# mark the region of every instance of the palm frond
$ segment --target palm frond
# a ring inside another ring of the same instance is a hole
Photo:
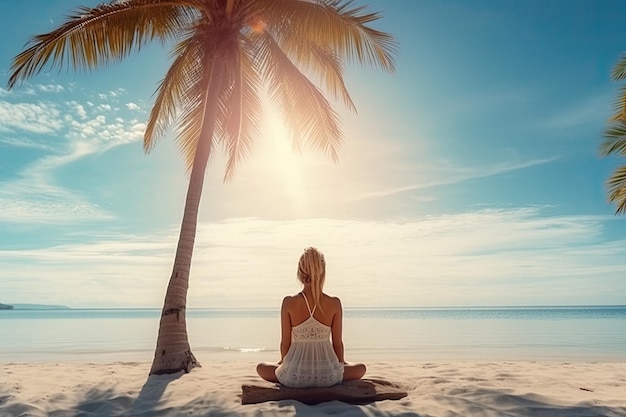
[[[182,28],[189,27],[199,14],[187,1],[129,0],[121,2],[102,4],[93,8],[81,7],[72,14],[54,31],[32,37],[25,50],[14,58],[8,83],[9,88],[14,87],[18,81],[26,79],[38,73],[47,65],[61,69],[65,65],[71,66],[73,70],[84,70],[93,69],[113,61],[119,60],[128,55],[133,49],[139,49],[148,42],[156,39],[163,40],[175,37]]]
[[[365,6],[353,6],[353,2],[349,0],[345,1],[267,0],[266,7],[268,11],[265,15],[271,23],[269,27],[279,43],[283,36],[295,36],[300,42],[311,43],[328,46],[339,56],[357,63],[381,68],[391,72],[395,72],[394,57],[397,52],[397,42],[392,35],[372,28],[367,25],[383,17],[378,12],[367,12]]]
[[[198,58],[192,63],[199,71],[197,76],[187,79],[187,84],[181,100],[175,140],[186,163],[187,171],[191,171],[200,141],[209,141],[208,148],[212,150],[222,137],[231,110],[226,104],[233,93],[233,81],[234,75],[231,57],[237,45],[234,41],[223,42],[219,28],[210,28],[204,27],[198,30],[198,35],[195,42],[195,54]],[[220,60],[225,64],[225,70],[220,69],[220,75],[212,74],[216,58]],[[212,94],[216,102],[207,102],[207,94]],[[209,161],[213,156],[213,152],[209,151]],[[213,126],[207,130],[205,124]],[[218,85],[213,79],[220,80]],[[215,110],[208,111],[213,105]],[[209,88],[216,88],[210,92]]]
[[[626,213],[626,166],[622,166],[614,172],[607,182],[608,201],[616,206],[616,214],[622,214]]]
[[[283,29],[282,36],[276,40],[281,48],[302,72],[307,73],[312,73],[328,93],[335,99],[341,99],[346,107],[351,111],[356,112],[356,108],[351,98],[344,81],[344,62],[332,49],[325,45],[319,45],[312,43],[307,44],[302,42],[295,36],[288,35],[287,33],[291,27]]]
[[[144,137],[144,150],[149,153],[158,141],[167,131],[176,118],[177,113],[185,98],[190,98],[184,94],[189,88],[203,76],[200,52],[202,45],[192,31],[186,38],[181,40],[172,50],[173,62],[157,89],[157,95],[151,111]]]
[[[621,120],[626,120],[626,86],[622,86],[620,90],[618,97],[615,101],[612,107],[613,109],[613,113],[608,122],[615,122]]]
[[[300,146],[300,139],[303,138],[306,145],[324,152],[336,162],[343,137],[338,121],[338,115],[319,89],[303,74],[285,54],[269,33],[265,32],[257,37],[249,37],[254,40],[258,49],[259,68],[263,77],[267,81],[270,98],[279,105],[285,117],[290,134],[296,148]]]
[[[181,101],[178,122],[176,128],[175,140],[185,163],[187,172],[190,172],[193,166],[196,151],[200,138],[205,117],[205,113],[207,104],[205,100],[211,77],[210,73],[214,56],[214,49],[212,50],[202,50],[197,52],[202,53],[201,65],[197,65],[202,71],[202,76],[196,77],[189,79]],[[211,152],[208,157],[213,157]],[[213,141],[213,137],[207,139]],[[201,41],[198,46],[202,45]]]
[[[228,96],[228,100],[223,102],[221,108],[225,110],[227,117],[221,118],[225,122],[220,130],[224,139],[228,158],[225,171],[224,182],[232,179],[238,165],[251,151],[254,142],[260,135],[259,125],[262,107],[259,95],[259,90],[263,84],[253,64],[256,50],[249,45],[243,37],[235,53],[239,55],[233,58],[234,67],[232,71],[233,77],[232,93]]]
[[[605,131],[604,135],[604,139],[600,146],[600,152],[602,156],[615,155],[626,156],[626,121],[622,120],[618,120],[610,125]]]
[[[622,54],[617,63],[612,70],[611,75],[612,79],[617,81],[626,79],[626,54]]]

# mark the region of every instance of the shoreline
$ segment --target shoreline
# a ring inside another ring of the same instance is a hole
[[[309,406],[293,401],[276,401],[253,405],[240,405],[241,384],[262,381],[255,374],[255,361],[218,361],[199,356],[203,367],[194,369],[190,373],[148,377],[150,362],[74,363],[4,363],[0,365],[0,416],[78,416],[106,417],[111,416],[215,416],[234,415],[254,417],[260,414],[308,417],[339,414],[351,417],[374,416],[433,417],[454,415],[509,416],[577,416],[588,415],[613,417],[626,416],[626,362],[466,361],[371,361],[365,378],[384,379],[403,385],[410,395],[399,401],[388,400],[361,406],[348,405],[336,401]]]

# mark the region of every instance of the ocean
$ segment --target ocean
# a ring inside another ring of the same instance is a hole
[[[626,362],[626,306],[560,306],[556,307],[477,307],[437,308],[368,308],[346,309],[344,313],[344,341],[347,360],[355,362],[407,360],[422,361],[453,360],[506,360]],[[160,309],[71,309],[67,310],[0,310],[0,363],[35,362],[84,362],[97,363],[123,361],[152,361],[160,313]],[[279,311],[275,309],[189,309],[188,314],[188,330],[192,350],[201,361],[216,360],[278,361],[279,357]]]

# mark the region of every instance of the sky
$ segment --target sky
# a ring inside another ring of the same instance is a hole
[[[344,307],[626,305],[626,223],[606,200],[605,180],[625,160],[599,157],[598,147],[621,85],[610,79],[610,71],[626,48],[623,1],[547,0],[543,1],[483,0],[464,2],[441,0],[359,0],[384,16],[374,27],[392,33],[399,43],[395,74],[349,65],[345,77],[358,113],[350,113],[337,102],[345,138],[338,164],[316,153],[293,153],[277,110],[267,105],[260,138],[232,181],[223,183],[225,159],[221,150],[214,155],[206,175],[188,295],[188,308],[278,308],[282,297],[300,290],[295,269],[304,247],[318,246],[327,260],[326,292],[341,297]],[[83,0],[0,2],[0,252],[0,303],[61,304],[76,308],[161,307],[171,271],[188,179],[180,156],[170,133],[146,156],[141,139],[157,86],[169,66],[169,45],[152,44],[124,60],[93,72],[45,71],[9,91],[6,86],[11,63],[31,36],[50,31],[78,5],[95,6],[99,1]]]

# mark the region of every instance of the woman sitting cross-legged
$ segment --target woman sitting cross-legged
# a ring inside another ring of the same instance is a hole
[[[293,296],[288,296],[283,299],[281,310],[281,361],[276,364],[261,363],[256,367],[260,377],[271,382],[278,382],[286,386],[295,388],[312,387],[328,387],[345,381],[360,379],[367,372],[364,364],[349,364],[344,361],[344,347],[342,339],[342,307],[340,299],[323,293],[323,287],[325,279],[325,260],[323,254],[315,248],[307,248],[299,259],[297,276],[304,287],[301,292]]]

